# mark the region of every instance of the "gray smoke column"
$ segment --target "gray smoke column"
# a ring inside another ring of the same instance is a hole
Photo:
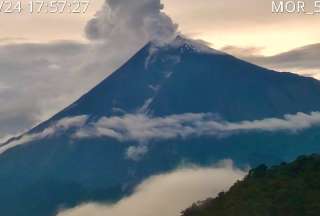
[[[87,36],[90,40],[94,40],[108,42],[122,41],[127,40],[128,42],[139,43],[145,43],[149,41],[159,42],[161,43],[170,40],[176,36],[177,29],[177,25],[173,23],[170,17],[168,16],[162,11],[164,7],[159,0],[106,0],[102,9],[97,13],[95,17],[88,22],[85,31]]]

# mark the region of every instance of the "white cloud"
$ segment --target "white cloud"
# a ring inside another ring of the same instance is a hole
[[[34,141],[39,140],[50,137],[55,135],[59,132],[67,130],[67,129],[81,127],[84,125],[87,120],[87,116],[77,116],[75,117],[70,117],[61,119],[42,131],[38,133],[26,134],[21,137],[10,142],[9,143],[2,146],[0,144],[0,154],[4,153],[5,152],[10,149],[23,144]]]
[[[198,114],[192,113],[162,117],[152,117],[142,114],[128,114],[121,117],[104,117],[96,122],[79,129],[74,135],[74,138],[80,139],[94,137],[110,137],[122,141],[136,141],[140,143],[144,143],[153,140],[163,140],[179,138],[187,138],[193,136],[218,136],[242,132],[259,131],[273,132],[274,131],[290,131],[294,132],[312,127],[320,124],[320,112],[313,112],[310,114],[298,113],[294,115],[285,115],[284,118],[269,118],[260,120],[236,122],[230,122],[217,120],[213,114],[199,113]]]
[[[126,154],[128,159],[135,160],[133,161],[138,161],[141,157],[148,153],[148,147],[145,145],[140,145],[136,146],[130,146],[127,150]]]
[[[231,161],[224,161],[224,162],[216,166],[208,168],[190,167],[192,168],[182,168],[170,173],[154,176],[146,180],[135,189],[134,193],[130,196],[125,198],[114,204],[100,204],[90,203],[79,206],[75,208],[60,212],[57,216],[85,216],[89,215],[94,216],[123,216],[127,215],[134,216],[178,216],[182,210],[188,207],[194,202],[215,196],[222,191],[226,191],[231,185],[245,176],[245,172],[236,168],[234,168]]]
[[[70,117],[64,118],[56,122],[53,127],[56,128],[65,130],[73,127],[80,127],[84,126],[88,118],[86,115],[82,115],[80,116]]]
[[[15,137],[15,135],[6,135],[8,136],[3,136],[0,140],[0,144],[7,142],[10,138]],[[16,136],[18,136],[17,134]]]
[[[235,122],[229,122],[216,119],[215,115],[208,113],[189,113],[177,115],[172,115],[164,117],[152,117],[141,113],[133,114],[127,114],[123,116],[105,117],[100,118],[97,122],[87,122],[87,116],[78,116],[70,118],[65,118],[55,123],[51,126],[40,133],[32,134],[27,134],[18,139],[0,147],[0,154],[13,147],[54,135],[59,131],[71,128],[76,128],[75,133],[71,135],[70,139],[85,139],[101,137],[106,137],[115,139],[121,142],[130,141],[138,142],[138,146],[133,146],[128,148],[126,154],[127,158],[137,160],[148,152],[148,142],[152,140],[186,139],[191,137],[210,136],[220,137],[237,133],[256,132],[276,132],[280,131],[287,132],[296,132],[316,126],[320,125],[320,112],[313,112],[309,114],[299,113],[293,115],[289,114],[281,118],[270,118],[259,120]]]

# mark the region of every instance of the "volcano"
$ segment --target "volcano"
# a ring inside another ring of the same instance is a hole
[[[301,113],[309,113],[320,110],[320,81],[290,73],[272,71],[241,60],[225,53],[212,49],[201,43],[178,36],[174,41],[162,46],[150,42],[123,65],[94,88],[68,107],[23,135],[12,139],[0,146],[0,213],[7,216],[48,216],[55,215],[59,209],[70,207],[89,201],[115,201],[130,193],[133,187],[147,177],[174,169],[184,161],[205,166],[226,158],[233,159],[238,166],[255,165],[262,163],[272,164],[294,159],[297,155],[320,152],[318,127],[313,127],[294,134],[286,131],[265,132],[253,131],[231,134],[219,134],[207,128],[203,130],[202,125],[212,125],[212,122],[235,122],[252,121],[273,118],[281,118],[285,115]]]

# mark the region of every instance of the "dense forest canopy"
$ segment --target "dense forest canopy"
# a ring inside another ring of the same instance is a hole
[[[246,178],[242,181],[237,182],[228,192],[221,192],[217,198],[211,198],[197,203],[182,213],[183,216],[316,216],[320,215],[320,155],[314,155],[310,156],[301,156],[295,161],[289,164],[283,163],[281,165],[269,167],[262,165],[250,171]]]

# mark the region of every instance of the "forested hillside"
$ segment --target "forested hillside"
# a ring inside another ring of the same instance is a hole
[[[227,193],[221,193],[217,198],[211,199],[201,202],[199,202],[183,212],[182,216],[316,216],[320,215],[320,155],[313,155],[311,156],[302,156],[292,163],[287,164],[283,164],[269,168],[264,165],[262,165],[250,171],[247,177],[243,181],[237,182]]]

